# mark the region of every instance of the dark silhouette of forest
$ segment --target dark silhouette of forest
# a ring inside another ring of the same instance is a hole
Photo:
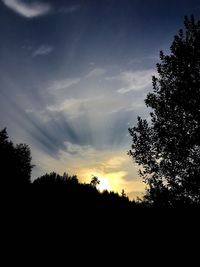
[[[100,210],[111,209],[128,210],[138,205],[134,201],[130,201],[124,192],[124,190],[120,196],[118,193],[105,191],[101,192],[96,188],[99,183],[98,177],[93,176],[90,183],[81,183],[76,175],[71,176],[65,173],[62,176],[54,172],[39,177],[32,182],[31,179],[31,173],[33,166],[31,163],[31,155],[30,148],[24,144],[20,144],[14,145],[12,141],[10,141],[6,129],[3,129],[0,133],[0,146],[1,178],[1,188],[9,194],[25,202],[28,201],[34,201],[43,205],[43,208],[49,208],[54,206],[77,209],[78,210]]]
[[[34,200],[42,205],[44,209],[48,207],[56,206],[78,210],[113,210],[130,211],[137,208],[152,207],[200,207],[200,201],[200,21],[196,21],[193,16],[185,18],[185,29],[180,31],[174,38],[171,48],[171,55],[166,55],[161,51],[160,55],[161,63],[157,64],[158,76],[153,77],[153,92],[148,94],[145,101],[146,105],[152,109],[151,115],[151,124],[139,117],[137,126],[129,129],[132,140],[132,147],[128,153],[142,168],[139,173],[147,187],[143,199],[131,202],[122,189],[122,194],[105,191],[101,193],[96,189],[99,182],[98,177],[93,177],[90,184],[81,183],[75,175],[71,176],[65,173],[60,175],[53,172],[42,176],[31,182],[31,173],[32,169],[30,148],[25,144],[14,145],[9,139],[6,129],[0,130],[1,190],[24,201]]]

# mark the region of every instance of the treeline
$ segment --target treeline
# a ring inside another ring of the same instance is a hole
[[[105,190],[101,193],[97,188],[98,182],[98,177],[93,177],[90,183],[81,183],[76,175],[70,175],[66,173],[60,175],[54,172],[43,175],[31,182],[31,172],[34,166],[31,163],[31,152],[29,147],[25,144],[20,144],[14,145],[12,141],[9,140],[6,129],[3,129],[0,133],[0,150],[1,174],[1,191],[5,194],[7,199],[11,199],[22,205],[30,203],[34,203],[37,204],[45,210],[48,210],[52,208],[67,210],[71,209],[79,211],[112,211],[131,212],[132,210],[153,207],[169,207],[169,205],[163,205],[167,200],[160,198],[160,204],[155,203],[155,204],[148,200],[145,195],[143,199],[131,200],[127,197],[123,190],[121,194],[114,192]],[[183,202],[179,202],[178,205],[170,205],[170,207],[182,207],[195,206],[193,205],[187,205]]]
[[[33,166],[31,163],[31,152],[29,147],[25,144],[19,144],[15,145],[9,139],[6,129],[3,129],[0,133],[0,151],[1,173],[2,173],[1,180],[1,188],[8,194],[12,196],[19,197],[22,201],[22,195],[24,198],[24,202],[29,201],[39,203],[47,209],[53,205],[66,206],[66,208],[89,209],[110,209],[114,208],[121,209],[131,209],[142,204],[140,204],[130,200],[123,192],[120,196],[118,193],[105,191],[101,192],[97,189],[98,177],[93,177],[90,183],[81,183],[76,175],[71,176],[65,173],[62,176],[54,172],[42,176],[31,182],[31,173]]]

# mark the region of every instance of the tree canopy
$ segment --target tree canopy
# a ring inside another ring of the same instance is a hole
[[[145,104],[153,110],[150,114],[151,120],[149,124],[146,119],[138,118],[137,126],[129,129],[130,134],[132,138],[132,148],[128,153],[141,167],[140,174],[147,185],[147,189],[145,198],[150,204],[166,206],[170,205],[195,204],[200,203],[200,21],[196,21],[192,15],[190,18],[186,17],[184,23],[185,28],[175,36],[170,49],[172,53],[165,55],[161,50],[160,55],[160,61],[157,65],[158,76],[153,76],[152,80],[153,88],[153,92],[148,93]]]
[[[25,144],[20,144],[14,145],[12,141],[9,140],[6,128],[1,131],[0,132],[0,152],[1,172],[1,176],[0,183],[4,185],[11,186],[17,185],[19,186],[27,184],[29,184],[31,179],[31,172],[33,167],[31,164],[31,154],[29,146]]]

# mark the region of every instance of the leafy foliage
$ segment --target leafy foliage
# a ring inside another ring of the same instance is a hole
[[[33,167],[31,164],[31,153],[29,148],[28,145],[24,144],[18,144],[15,146],[10,140],[9,142],[8,135],[6,129],[3,129],[0,133],[0,154],[1,170],[2,176],[0,182],[4,185],[17,185],[21,186],[22,185],[28,184],[30,183],[31,175],[31,171]]]
[[[160,55],[161,63],[157,64],[158,77],[153,76],[153,92],[148,94],[145,101],[146,105],[152,109],[151,116],[151,124],[139,117],[137,126],[129,129],[130,134],[132,137],[132,149],[128,152],[141,167],[140,174],[148,186],[145,198],[148,202],[157,205],[165,206],[200,203],[200,21],[195,21],[194,17],[189,18],[185,16],[185,30],[180,30],[179,34],[175,36],[171,48],[171,55],[165,55],[161,50]]]

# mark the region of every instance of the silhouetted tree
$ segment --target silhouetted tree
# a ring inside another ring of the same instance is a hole
[[[161,63],[157,64],[158,77],[153,76],[153,92],[148,94],[145,101],[146,105],[153,110],[150,114],[151,118],[151,123],[149,124],[138,116],[138,125],[128,130],[132,138],[132,149],[128,152],[141,167],[140,174],[148,186],[145,198],[148,202],[157,205],[169,205],[190,204],[195,203],[200,204],[200,21],[195,21],[193,15],[191,18],[185,17],[184,25],[185,29],[180,31],[174,38],[171,48],[171,55],[165,55],[161,50],[160,55]]]
[[[128,197],[127,196],[124,189],[122,189],[121,193],[121,197],[124,198]]]
[[[77,176],[73,175],[74,176],[67,175],[69,174],[64,173],[63,176],[60,175],[54,172],[49,173],[51,174],[46,174],[40,177],[35,180],[34,180],[33,184],[37,185],[63,185],[71,183],[78,184],[78,180]]]
[[[97,176],[93,176],[90,183],[91,186],[96,188],[99,183],[100,185],[100,182]]]
[[[9,140],[6,128],[1,131],[0,132],[0,154],[1,174],[1,178],[0,183],[6,185],[20,185],[18,186],[24,185],[30,183],[31,175],[31,171],[33,167],[31,164],[31,155],[30,148],[25,144],[17,144],[16,146],[10,141]]]

